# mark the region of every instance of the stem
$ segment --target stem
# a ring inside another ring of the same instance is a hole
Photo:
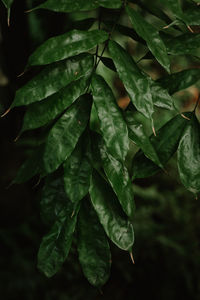
[[[195,105],[194,109],[193,110],[193,114],[195,112],[198,106],[200,99],[200,94]]]
[[[123,3],[123,4],[119,12],[119,13],[118,17],[113,25],[113,26],[110,32],[109,31],[109,35],[107,41],[106,41],[103,49],[99,57],[99,60],[97,61],[95,71],[98,66],[104,53],[108,46],[108,44],[114,31],[117,24],[121,16],[122,11],[123,11],[126,4],[126,0],[124,0]]]
[[[124,0],[123,3],[123,4],[119,12],[119,13],[118,17],[113,25],[113,26],[110,32],[109,33],[108,39],[106,41],[103,49],[100,55],[98,55],[98,52],[99,48],[97,45],[95,56],[96,57],[95,62],[93,69],[91,73],[90,79],[87,90],[86,89],[86,94],[88,91],[90,86],[91,80],[93,74],[96,70],[100,62],[102,57],[108,46],[108,44],[114,31],[117,24],[121,16],[122,11],[123,11],[126,4],[126,0]]]
[[[100,31],[101,27],[101,21],[102,13],[101,8],[99,8],[98,23],[98,28]],[[94,64],[96,67],[98,57],[99,45],[96,46],[95,60],[95,64]]]

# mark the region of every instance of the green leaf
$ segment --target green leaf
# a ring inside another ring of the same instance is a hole
[[[35,77],[31,80],[24,86],[17,91],[14,101],[11,106],[12,107],[24,105],[27,105],[31,103],[39,101],[55,93],[65,86],[73,81],[77,80],[84,76],[90,74],[93,67],[93,56],[89,54],[82,54],[78,56],[64,61],[55,63],[46,67]]]
[[[101,157],[103,163],[103,167],[106,175],[115,193],[116,194],[124,212],[132,219],[133,219],[135,213],[135,209],[134,196],[132,183],[129,177],[129,175],[127,169],[124,164],[123,164],[111,155],[106,151],[106,148],[102,140],[99,144]]]
[[[160,0],[160,2],[162,2],[165,6],[169,8],[174,15],[178,17],[182,16],[182,10],[180,5],[180,1],[178,0]]]
[[[149,13],[156,16],[158,18],[165,21],[168,24],[171,20],[160,8],[157,2],[158,1],[151,2],[153,1],[145,0],[130,0],[130,2],[132,2],[136,4],[142,8],[142,9],[147,11]]]
[[[81,264],[84,275],[93,286],[99,287],[105,284],[109,277],[110,271],[111,261],[111,257],[109,245],[103,229],[94,210],[91,205],[87,202],[83,201],[80,211],[78,219],[78,248],[79,260]]]
[[[199,122],[194,114],[191,119],[187,124],[184,131],[180,141],[177,153],[178,168],[181,181],[188,190],[196,194],[200,191],[200,134],[200,129]]]
[[[90,113],[91,107],[91,97],[88,95],[84,95],[77,100],[62,116],[55,124],[50,131],[47,139],[45,147],[43,160],[44,164],[44,168],[48,174],[56,170],[71,154],[75,147],[77,143],[79,138],[85,129],[87,125]]]
[[[91,181],[90,192],[91,200],[99,218],[100,222],[104,228],[105,231],[108,236],[117,246],[123,250],[131,251],[132,246],[134,242],[134,235],[133,228],[132,224],[128,221],[119,204],[117,199],[110,186],[94,171]]]
[[[200,34],[190,33],[186,33],[181,35],[170,39],[165,39],[165,43],[167,48],[168,53],[172,55],[177,55],[192,54],[192,51],[199,48],[200,46]]]
[[[84,1],[86,0],[59,0],[59,2],[55,2],[55,0],[47,0],[47,1],[43,3],[34,9],[42,8],[52,10],[58,12],[66,12],[85,11],[92,10],[97,8],[100,6],[107,8],[111,8],[115,9],[120,8],[122,4],[122,0],[99,0],[93,1],[95,0],[90,0]]]
[[[144,152],[145,156],[151,160],[156,164],[162,168],[163,168],[162,164],[148,136],[145,133],[142,124],[141,124],[134,120],[132,112],[126,112],[125,116],[126,122],[128,126],[129,134],[129,138]]]
[[[152,79],[151,84],[151,90],[153,102],[155,106],[166,109],[171,110],[173,110],[174,109],[173,100],[171,96],[169,94],[167,90],[160,85],[158,81],[153,81]]]
[[[53,225],[56,220],[58,219],[60,214],[65,207],[68,201],[67,196],[64,189],[64,183],[63,178],[61,174],[54,174],[54,173],[46,177],[44,185],[42,190],[40,202],[40,210],[41,216],[44,222],[49,225]]]
[[[165,166],[168,161],[176,151],[183,131],[189,120],[185,118],[191,117],[192,113],[184,113],[185,119],[183,116],[179,115],[176,116],[170,120],[163,126],[157,131],[157,135],[156,137],[152,135],[150,139],[152,144],[156,151],[162,164]],[[132,163],[132,170],[133,178],[144,178],[156,174],[160,169],[159,167],[145,156],[142,151],[138,151],[135,156]]]
[[[126,10],[129,16],[134,29],[137,33],[140,36],[145,40],[149,49],[155,57],[160,64],[168,71],[166,72],[170,72],[170,63],[169,58],[167,54],[167,50],[164,43],[159,35],[159,32],[155,29],[156,28],[147,22],[145,20],[140,14],[129,7],[127,5]]]
[[[188,25],[200,25],[200,9],[197,5],[195,8],[190,8],[184,11],[184,13],[182,17],[182,20]],[[198,1],[200,4],[199,0]]]
[[[31,104],[26,112],[24,117],[23,126],[21,132],[32,129],[38,128],[46,124],[55,118],[66,109],[77,99],[86,92],[88,85],[88,78],[83,77],[76,81],[71,83],[56,93],[41,101],[36,103]]]
[[[123,118],[122,113],[117,105],[117,104],[111,89],[110,88],[101,76],[95,74],[92,78],[92,91],[95,105],[99,119],[101,132],[107,148],[110,153],[115,157],[122,161],[124,160],[126,156],[129,149],[128,132],[126,124]]]
[[[38,148],[34,150],[33,154],[24,162],[18,171],[16,176],[13,181],[13,183],[17,183],[18,184],[23,183],[29,180],[40,172],[42,168],[42,157],[44,150],[44,144],[43,144],[38,147]]]
[[[90,184],[90,178],[92,170],[91,161],[91,156],[90,141],[88,136],[84,135],[79,141],[76,147],[69,158],[65,161],[63,165],[64,169],[64,184],[66,193],[68,197],[71,201],[75,203],[81,200],[88,193]]]
[[[122,80],[131,100],[138,111],[148,118],[152,118],[152,115],[154,111],[152,98],[150,86],[150,82],[147,77],[143,74],[134,61],[130,55],[119,45],[113,41],[109,41],[109,51],[115,65],[120,78]]]
[[[48,64],[74,56],[87,51],[93,48],[97,45],[104,42],[108,39],[108,33],[102,30],[84,31],[74,29],[71,31],[59,36],[53,37],[49,39],[36,49],[34,53],[29,57],[28,64],[29,66],[38,65],[44,65]]]
[[[200,76],[200,69],[196,68],[197,69],[190,69],[184,70],[180,72],[177,72],[157,80],[158,83],[164,88],[168,90],[169,94],[174,94],[174,93],[179,91],[185,89],[194,84],[199,80]]]
[[[56,220],[49,233],[43,237],[39,250],[38,255],[38,266],[39,270],[43,272],[47,277],[52,277],[56,273],[57,273],[66,259],[68,255],[71,245],[76,224],[77,216],[79,209],[79,205],[75,207],[70,201],[66,201],[66,205],[64,209],[60,213],[57,220]]]

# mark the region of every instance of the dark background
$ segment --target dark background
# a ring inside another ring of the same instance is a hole
[[[19,133],[25,108],[19,108],[14,110],[0,120],[0,219],[0,294],[2,300],[17,299],[26,300],[109,299],[155,299],[163,300],[184,299],[199,299],[200,291],[200,217],[199,200],[195,200],[193,195],[187,192],[180,183],[178,177],[175,156],[171,161],[168,167],[169,175],[160,174],[149,179],[139,180],[135,183],[135,188],[137,211],[134,223],[136,240],[133,252],[136,264],[133,265],[128,254],[111,245],[112,251],[112,267],[110,279],[101,291],[91,287],[83,275],[79,264],[75,244],[61,271],[51,279],[47,279],[36,268],[37,253],[42,236],[47,230],[43,224],[39,212],[39,192],[42,185],[36,186],[36,178],[26,184],[9,186],[19,167],[37,143],[38,132],[27,134],[14,143],[14,139]],[[8,29],[6,11],[4,7],[0,2],[0,112],[3,113],[9,106],[13,99],[15,91],[32,77],[39,69],[33,69],[23,76],[16,78],[24,69],[28,57],[35,47],[49,37],[63,32],[70,27],[71,19],[64,14],[59,14],[43,11],[29,14],[23,13],[32,6],[32,1],[20,1],[14,3],[11,13],[11,25]],[[150,61],[148,66],[159,73],[161,67]],[[180,96],[184,98],[182,106],[184,107],[185,99],[192,103],[192,96]],[[189,66],[195,63],[189,60]],[[33,1],[35,5],[39,1]]]

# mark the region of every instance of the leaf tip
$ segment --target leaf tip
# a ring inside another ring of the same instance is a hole
[[[10,112],[11,108],[10,106],[1,116],[1,118],[2,118],[8,114]]]
[[[23,12],[25,13],[29,13],[35,10],[35,8],[30,9]]]
[[[190,121],[190,118],[186,117],[182,112],[181,116],[185,119]]]
[[[131,252],[129,252],[132,263],[135,265],[135,261],[133,257],[133,253]]]
[[[17,142],[21,135],[21,131],[16,137],[14,140],[14,142]]]
[[[194,33],[194,32],[190,25],[187,25],[188,30],[192,33]]]

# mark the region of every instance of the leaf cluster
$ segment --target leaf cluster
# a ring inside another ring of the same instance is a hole
[[[91,284],[99,288],[108,280],[111,263],[111,257],[108,239],[121,249],[131,253],[134,241],[133,223],[135,214],[134,193],[132,182],[135,178],[146,178],[165,168],[166,164],[176,151],[178,152],[178,167],[181,181],[187,189],[196,194],[200,191],[200,144],[199,123],[194,112],[179,113],[155,132],[153,115],[157,108],[175,110],[172,94],[195,84],[199,78],[200,69],[188,69],[171,74],[170,69],[171,57],[179,55],[193,55],[194,51],[200,47],[200,33],[194,33],[191,26],[199,25],[199,8],[194,2],[188,1],[185,6],[181,6],[178,0],[159,1],[155,4],[149,5],[148,1],[94,0],[48,0],[32,10],[45,9],[57,12],[71,13],[80,11],[85,12],[93,10],[99,13],[97,18],[85,20],[89,25],[87,30],[74,29],[59,36],[52,37],[39,46],[28,59],[26,70],[34,66],[41,66],[42,71],[16,92],[11,108],[22,106],[27,107],[21,132],[46,127],[48,131],[45,138],[31,156],[20,168],[14,182],[19,183],[26,181],[36,175],[45,179],[41,197],[41,212],[44,222],[50,226],[49,232],[43,237],[38,255],[38,267],[46,276],[51,277],[59,270],[67,257],[75,234],[77,238],[78,253],[83,272]],[[114,31],[126,36],[147,47],[147,54],[159,63],[165,75],[161,78],[154,80],[144,72],[129,52],[116,41]],[[131,103],[126,110],[120,109],[110,86],[97,70],[100,62],[117,73],[124,86]],[[150,121],[154,133],[150,137],[146,134],[142,124],[134,118],[136,110]],[[133,141],[140,149],[133,158],[131,168],[127,168],[126,159]],[[165,24],[164,28],[157,28],[144,17],[147,12],[155,16]],[[91,113],[94,109],[98,117],[98,128],[94,129],[91,125]],[[116,21],[112,23],[105,19],[102,11],[117,15]],[[120,18],[124,13],[130,21],[130,27],[120,23]],[[3,1],[9,11],[13,1]]]

